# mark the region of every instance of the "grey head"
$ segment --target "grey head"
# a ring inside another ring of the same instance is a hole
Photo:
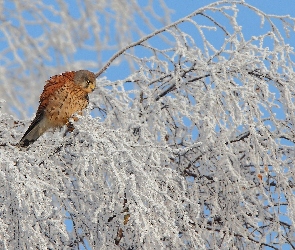
[[[90,71],[86,70],[80,70],[75,72],[74,81],[74,83],[80,86],[84,91],[89,93],[93,91],[95,89],[96,85],[96,77],[94,73]]]

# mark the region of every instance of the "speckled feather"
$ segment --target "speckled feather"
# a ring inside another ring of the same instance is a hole
[[[19,146],[27,146],[32,143],[48,129],[53,128],[61,127],[67,123],[74,113],[80,112],[87,107],[89,100],[87,95],[95,89],[95,76],[92,72],[85,70],[80,71],[75,71],[67,72],[52,77],[48,80],[40,97],[39,106],[34,119],[28,129],[19,143]]]

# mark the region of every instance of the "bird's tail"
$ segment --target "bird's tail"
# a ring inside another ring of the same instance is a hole
[[[34,142],[46,131],[48,126],[47,125],[46,119],[44,115],[45,114],[40,114],[38,115],[37,115],[27,130],[22,138],[18,144],[18,147],[26,147],[33,143]]]

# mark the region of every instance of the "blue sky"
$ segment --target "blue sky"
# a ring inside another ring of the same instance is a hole
[[[288,15],[295,16],[295,4],[294,0],[274,0],[260,1],[250,0],[245,2],[250,4],[268,14],[283,15]],[[176,21],[181,18],[200,8],[209,4],[213,3],[215,1],[201,0],[166,0],[165,2],[173,11],[172,17],[172,21]],[[258,16],[253,14],[245,8],[241,8],[239,14],[240,18],[239,19],[240,23],[243,27],[245,38],[249,38],[253,35],[261,34],[260,25],[260,20]],[[111,81],[122,79],[127,76],[129,72],[127,71],[125,66],[123,71],[120,70],[120,67],[114,66],[109,68],[105,74]],[[289,43],[295,47],[295,38],[294,34],[290,39],[286,38],[286,43]],[[111,55],[116,52],[107,52],[103,58],[105,60],[111,57]],[[152,23],[159,29],[163,26],[156,21]],[[159,6],[155,6],[158,14],[160,14],[163,12]],[[157,44],[157,40],[155,39],[155,46],[161,46],[161,42]],[[145,31],[149,32],[144,25],[142,27]],[[182,24],[182,27],[185,29],[186,24]],[[264,27],[261,29],[265,29],[268,27]],[[145,3],[147,1],[141,1]],[[186,27],[189,29],[189,26]],[[137,39],[132,40],[136,41]]]

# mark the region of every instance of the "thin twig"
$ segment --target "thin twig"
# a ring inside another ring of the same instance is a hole
[[[96,78],[106,71],[112,62],[126,51],[131,48],[136,46],[139,45],[152,37],[153,37],[165,31],[186,21],[192,17],[197,15],[201,13],[201,12],[202,11],[198,10],[189,15],[175,22],[156,31],[144,37],[138,41],[130,44],[113,55],[105,65],[99,72],[95,74]]]

